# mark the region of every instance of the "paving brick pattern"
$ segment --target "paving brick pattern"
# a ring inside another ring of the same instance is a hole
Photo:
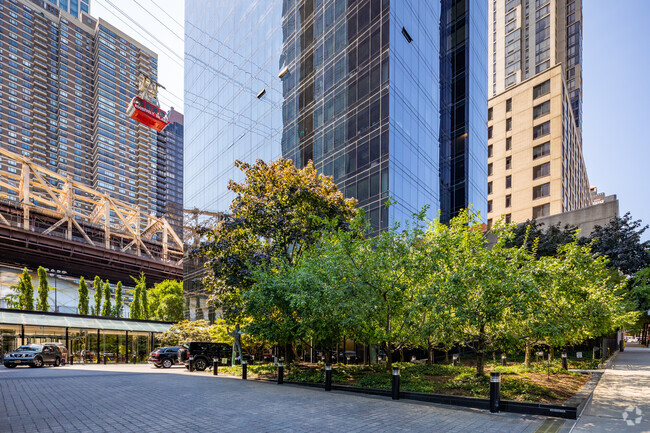
[[[144,365],[130,366],[119,365],[105,366],[76,365],[63,367],[0,369],[0,432],[142,432],[165,431],[194,432],[364,432],[536,432],[545,418],[512,414],[493,415],[482,411],[376,397],[255,381],[242,381],[238,379],[186,372],[182,367],[159,371]]]

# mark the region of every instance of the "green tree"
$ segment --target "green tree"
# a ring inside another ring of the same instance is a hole
[[[141,290],[137,283],[133,291],[133,299],[129,306],[130,312],[130,319],[141,319]]]
[[[20,284],[10,285],[10,293],[6,295],[3,299],[6,303],[8,308],[13,309],[21,309],[20,300]]]
[[[115,299],[115,306],[112,315],[114,317],[121,318],[123,311],[123,293],[122,282],[119,280],[116,286]]]
[[[101,304],[103,292],[103,285],[102,281],[99,276],[95,276],[93,283],[94,295],[94,305],[92,308],[92,315],[96,316],[100,315],[101,309]]]
[[[89,307],[89,295],[87,285],[83,276],[80,277],[78,294],[79,298],[78,305],[78,311],[80,315],[88,315]]]
[[[136,319],[148,319],[148,305],[144,305],[147,303],[146,288],[146,282],[145,275],[142,271],[138,277],[131,277],[135,283],[134,296],[133,301],[130,306],[130,317]]]
[[[150,315],[152,319],[176,322],[180,322],[183,318],[183,287],[182,282],[173,280],[165,280],[165,281],[155,284],[153,288],[149,290],[148,294]]]
[[[34,291],[32,282],[32,278],[27,268],[24,268],[20,279],[18,284],[19,294],[19,301],[20,309],[25,310],[34,310]]]
[[[534,219],[512,227],[512,237],[505,243],[509,247],[519,247],[525,244],[530,246],[533,242],[537,241],[536,252],[536,257],[552,256],[556,256],[558,252],[558,248],[565,244],[573,242],[578,231],[578,227],[566,224],[563,228],[560,223],[548,226],[539,223]]]
[[[37,271],[39,279],[38,298],[37,307],[37,311],[47,312],[49,309],[48,297],[50,288],[49,287],[47,279],[47,274],[45,270],[46,269],[41,266],[40,265]]]
[[[291,264],[306,248],[317,240],[322,230],[347,229],[351,220],[357,213],[354,200],[344,198],[330,177],[319,175],[312,163],[301,169],[296,168],[290,160],[281,159],[267,164],[259,159],[254,165],[236,161],[235,165],[244,171],[245,181],[241,183],[230,182],[228,188],[236,194],[230,209],[231,213],[219,225],[216,230],[205,229],[201,231],[206,240],[196,253],[206,255],[211,275],[206,281],[206,286],[212,291],[213,301],[222,308],[226,317],[237,317],[242,314],[241,296],[253,283],[251,268],[263,263],[270,264],[274,259],[281,258]]]
[[[171,326],[169,330],[164,333],[160,336],[160,341],[162,345],[180,345],[192,341],[197,341],[208,342],[212,341],[211,329],[209,324],[206,320],[188,321],[187,320],[178,323]]]
[[[647,225],[642,227],[641,220],[633,221],[630,213],[628,212],[622,217],[613,218],[606,226],[596,226],[588,239],[592,244],[592,249],[594,253],[609,257],[609,265],[617,269],[624,274],[628,276],[632,276],[637,272],[649,266],[650,266],[650,241],[642,241],[642,235],[648,229]]]
[[[107,279],[103,286],[104,302],[102,308],[101,315],[105,317],[111,317],[114,310],[111,304],[111,293],[110,284]]]

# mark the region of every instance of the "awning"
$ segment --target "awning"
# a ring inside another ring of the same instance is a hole
[[[4,311],[0,310],[0,324],[62,327],[92,329],[123,331],[153,332],[160,333],[168,331],[171,325],[170,323],[125,320],[116,318],[96,318],[83,316],[65,315],[36,314],[33,312]]]

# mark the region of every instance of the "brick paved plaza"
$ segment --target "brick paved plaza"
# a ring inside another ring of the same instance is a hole
[[[74,365],[64,367],[0,369],[0,432],[152,432],[156,431],[247,432],[313,431],[324,432],[529,432],[555,431],[566,422],[552,421],[552,427],[541,417],[506,414],[491,415],[485,411],[473,410],[338,392],[329,392],[319,389],[252,381],[188,372],[183,368],[175,367],[169,370],[157,370],[145,365],[125,366]]]

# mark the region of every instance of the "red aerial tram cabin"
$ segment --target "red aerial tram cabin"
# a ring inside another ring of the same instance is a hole
[[[131,100],[126,112],[131,118],[145,125],[154,129],[159,132],[163,130],[169,123],[167,116],[167,113],[155,105],[137,96]]]

